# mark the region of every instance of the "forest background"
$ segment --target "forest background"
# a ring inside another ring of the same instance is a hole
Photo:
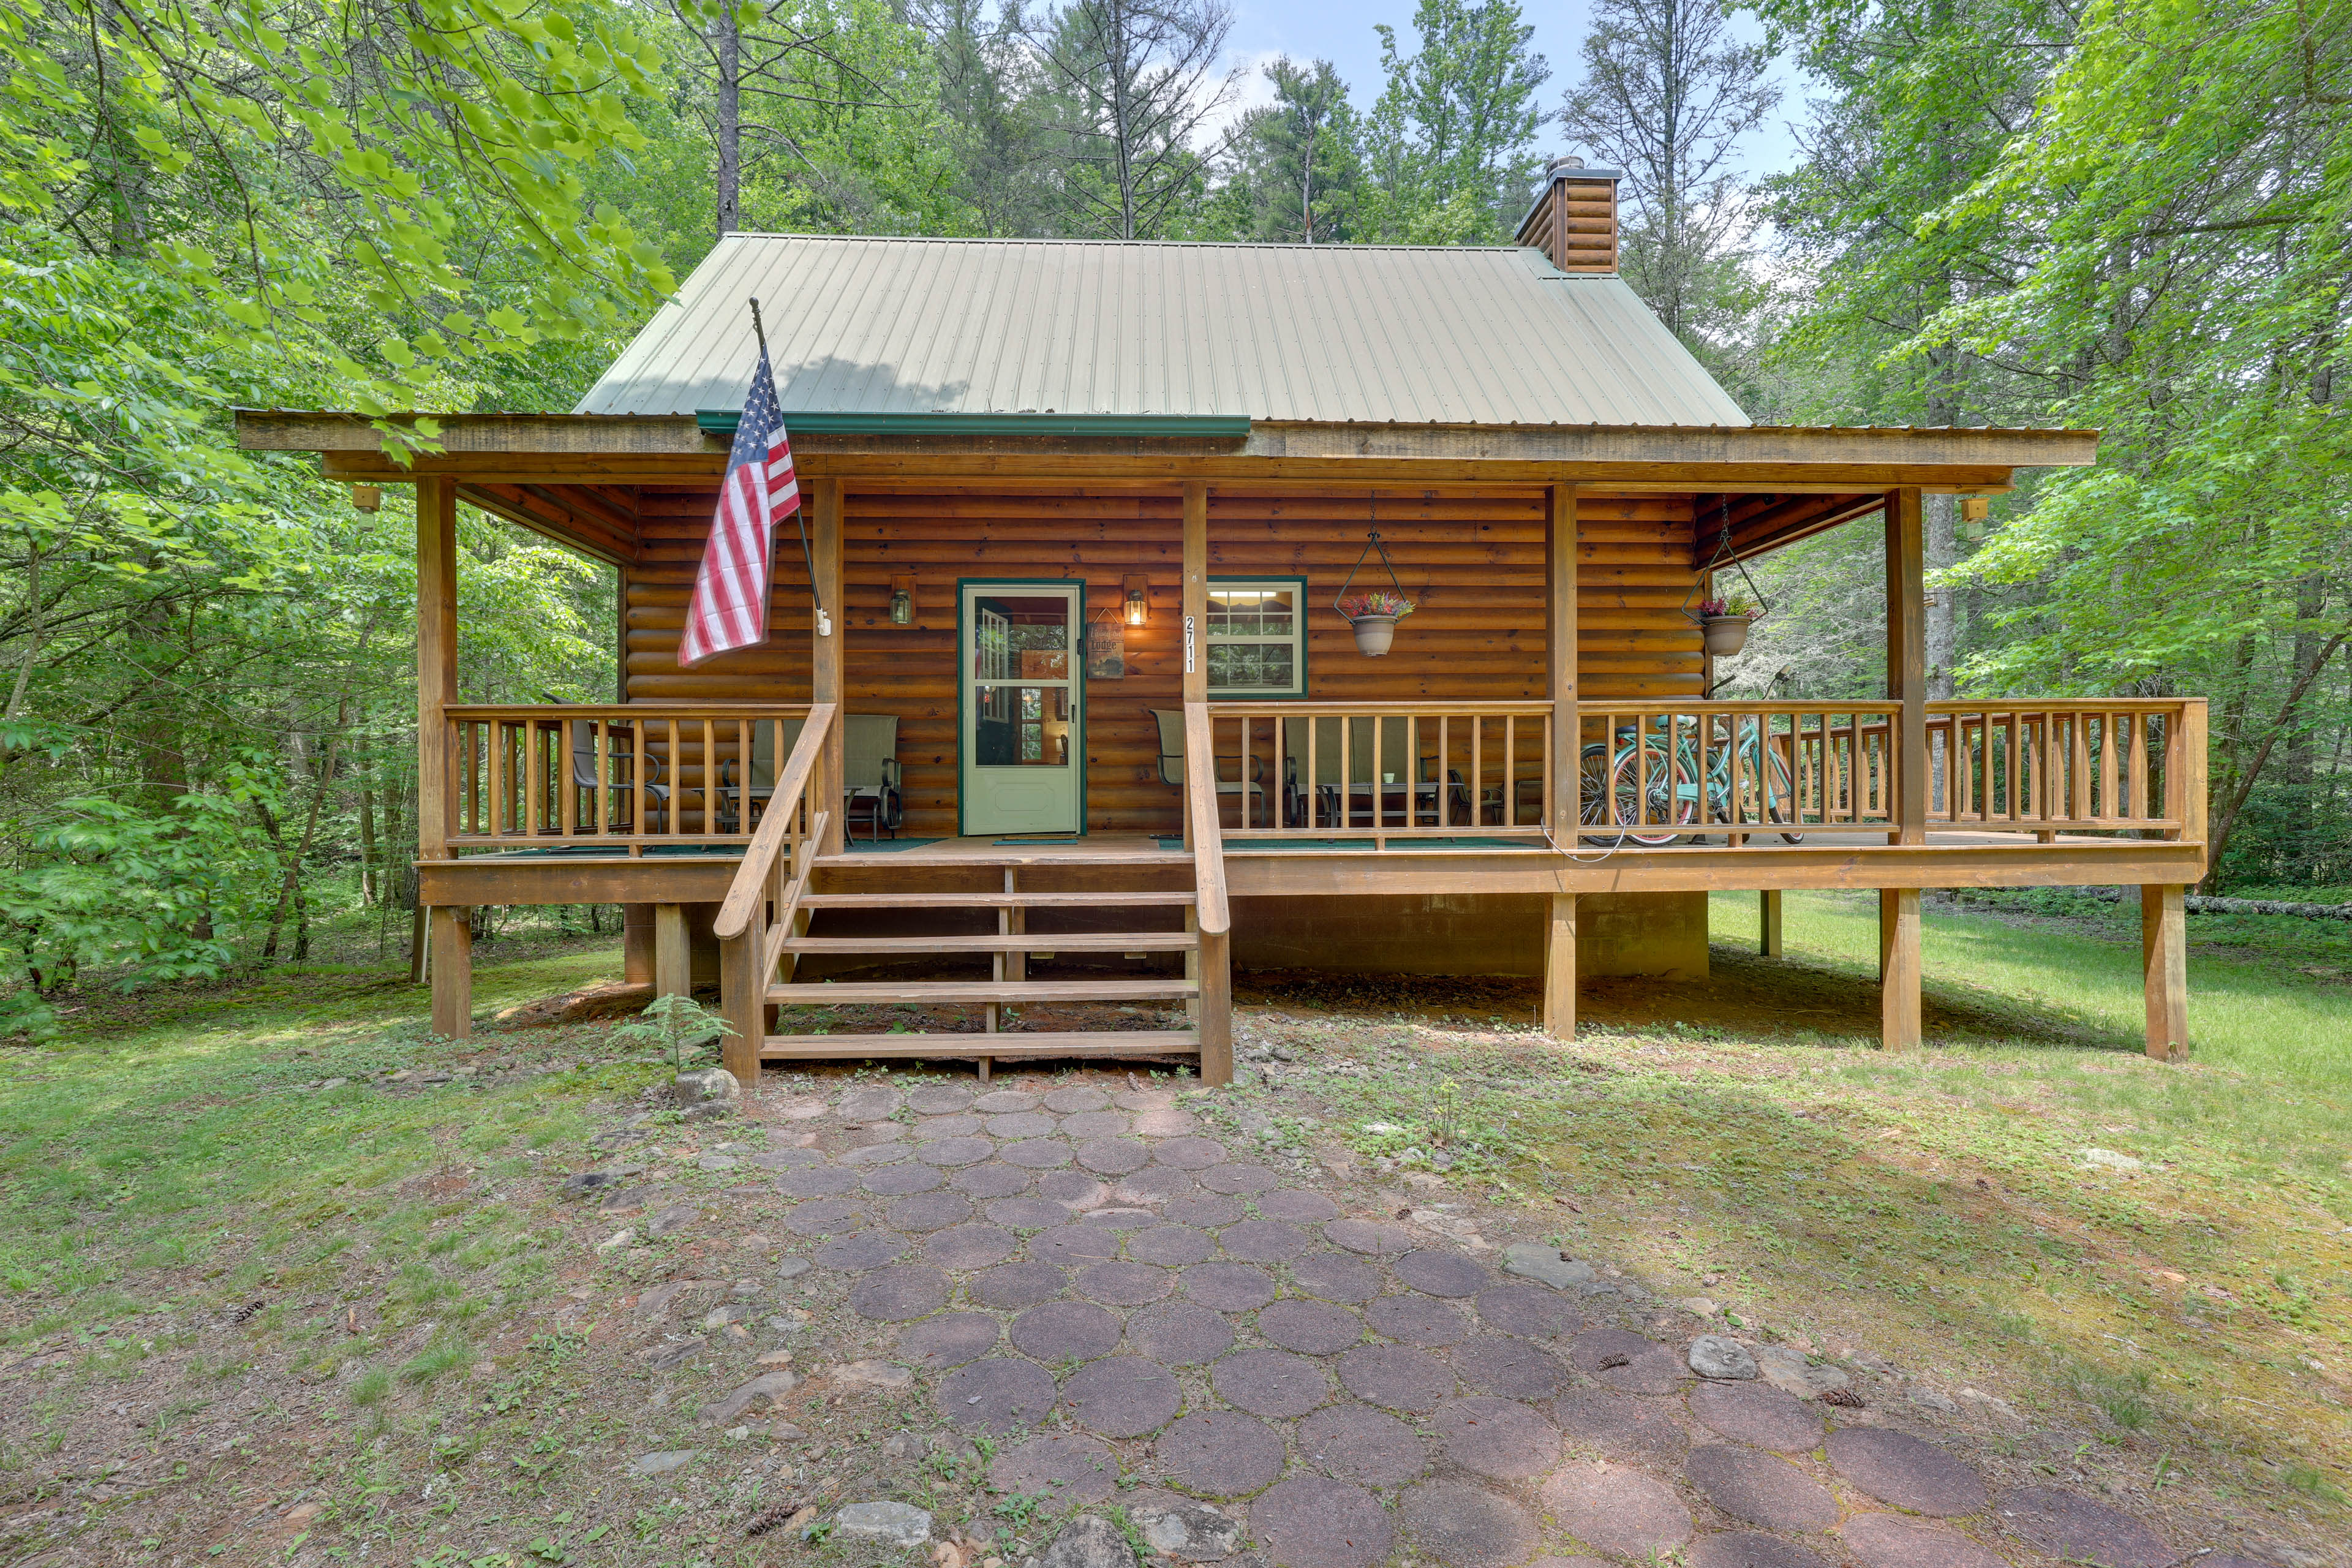
[[[366,913],[389,952],[407,942],[414,786],[413,518],[404,491],[367,513],[306,464],[236,452],[230,406],[562,410],[726,229],[1425,244],[1507,243],[1552,153],[1624,170],[1625,276],[1759,422],[2099,427],[2099,468],[2031,479],[1973,525],[1945,498],[1928,510],[1935,692],[2196,694],[2213,700],[2214,887],[2319,889],[2352,884],[2351,575],[2352,0],[1759,0],[1738,26],[1709,0],[1599,0],[1578,60],[1554,68],[1512,0],[1422,0],[1409,27],[1381,30],[1381,80],[1345,83],[1327,62],[1276,59],[1250,84],[1232,66],[1224,0],[0,0],[0,1034],[48,1029],[78,984],[144,984],[308,957],[315,931]],[[471,700],[603,698],[614,686],[611,574],[491,519],[461,520],[461,689]],[[1870,530],[1845,530],[1770,557],[1755,574],[1771,611],[1718,695],[1864,696],[1884,681],[1880,561]],[[1785,173],[1747,180],[1738,149],[1762,127],[1797,141]]]

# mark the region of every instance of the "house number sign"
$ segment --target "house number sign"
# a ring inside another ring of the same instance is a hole
[[[1183,670],[1186,675],[1192,675],[1195,669],[1195,621],[1193,616],[1186,615],[1183,621]]]

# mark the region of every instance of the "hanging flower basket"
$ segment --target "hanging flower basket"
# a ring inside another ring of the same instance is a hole
[[[1360,652],[1368,657],[1381,657],[1391,652],[1397,621],[1414,612],[1414,603],[1399,593],[1365,593],[1341,597],[1335,606],[1349,623]]]
[[[1744,647],[1754,616],[1743,601],[1711,598],[1701,602],[1697,609],[1706,654],[1717,658],[1727,658],[1739,653]]]

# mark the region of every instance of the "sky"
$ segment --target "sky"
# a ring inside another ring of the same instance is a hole
[[[1381,45],[1374,25],[1387,24],[1397,31],[1401,50],[1410,54],[1416,39],[1411,25],[1415,0],[1234,0],[1235,21],[1229,45],[1231,61],[1248,69],[1234,111],[1269,100],[1270,91],[1258,67],[1286,52],[1296,59],[1328,58],[1348,84],[1356,107],[1368,110],[1381,88]],[[1536,27],[1531,46],[1547,58],[1552,75],[1540,92],[1546,110],[1555,110],[1566,90],[1581,75],[1580,48],[1590,16],[1586,0],[1521,0],[1523,15]],[[1751,133],[1742,150],[1745,176],[1752,179],[1793,166],[1798,152],[1789,127],[1798,107],[1798,82],[1784,63],[1776,73],[1783,78],[1783,100],[1767,125]],[[1548,128],[1542,149],[1549,155],[1584,151],[1568,145],[1556,122]],[[1751,17],[1742,14],[1733,21],[1736,35],[1750,42],[1761,37]]]

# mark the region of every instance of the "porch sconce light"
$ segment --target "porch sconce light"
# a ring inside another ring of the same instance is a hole
[[[915,579],[912,574],[893,576],[888,613],[889,623],[894,626],[905,626],[912,625],[915,614],[914,590]]]
[[[1124,578],[1124,619],[1127,626],[1132,627],[1143,627],[1149,624],[1149,606],[1146,593],[1146,579],[1140,575],[1129,575]]]
[[[381,509],[382,492],[379,487],[368,484],[353,484],[351,488],[351,500],[355,510],[366,513],[375,513]]]

